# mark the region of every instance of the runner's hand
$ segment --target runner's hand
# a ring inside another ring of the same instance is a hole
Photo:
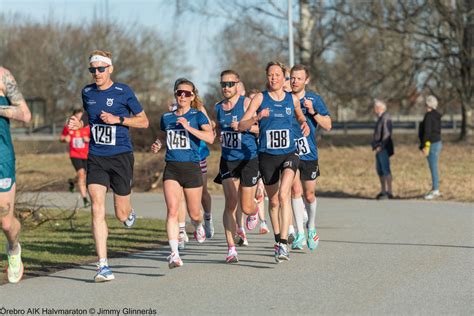
[[[270,109],[268,108],[263,109],[260,113],[259,113],[257,117],[257,118],[259,122],[262,118],[266,117],[269,117],[270,113]]]
[[[116,124],[120,123],[120,118],[116,116],[113,115],[113,114],[102,111],[100,117],[103,122],[107,124]]]
[[[181,124],[183,127],[183,128],[187,130],[189,126],[189,123],[186,118],[182,117],[180,117],[177,119],[177,123]]]
[[[232,122],[230,126],[231,126],[231,127],[234,131],[238,131],[238,123],[240,122],[234,121],[236,122]]]
[[[307,123],[308,122],[304,122],[301,124],[301,128],[303,135],[303,136],[307,137],[310,133],[310,129]]]
[[[154,153],[159,153],[157,152],[161,149],[162,145],[161,141],[158,139],[156,139],[154,143],[151,146],[151,151]]]
[[[313,108],[313,104],[312,100],[310,100],[305,97],[304,99],[304,103],[303,103],[305,108],[308,110],[308,114],[309,112],[312,116],[315,112],[315,110]]]
[[[83,127],[82,123],[83,122],[76,117],[74,115],[70,117],[68,121],[68,129],[73,130],[77,130]]]
[[[71,139],[70,135],[66,135],[68,136],[65,136],[64,140],[66,141],[64,142],[70,143]]]

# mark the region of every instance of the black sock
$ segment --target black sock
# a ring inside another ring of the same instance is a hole
[[[274,235],[275,237],[275,242],[278,243],[280,242],[280,234],[276,234]]]
[[[288,243],[287,239],[280,239],[280,243],[284,244],[288,244]]]

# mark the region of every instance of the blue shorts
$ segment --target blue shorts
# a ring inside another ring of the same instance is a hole
[[[386,149],[381,149],[383,150],[377,153],[376,154],[376,166],[377,174],[380,176],[386,176],[391,175],[390,162],[388,153]]]
[[[11,160],[9,161],[0,163],[0,192],[9,192],[14,184],[16,180],[15,175],[15,160]]]

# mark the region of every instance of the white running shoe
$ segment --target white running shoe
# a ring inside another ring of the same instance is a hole
[[[424,199],[430,200],[438,197],[441,196],[441,192],[440,194],[439,190],[433,190],[429,192],[424,196]]]
[[[185,236],[184,238],[185,232],[179,232],[178,239],[178,250],[182,250],[185,249]]]
[[[240,246],[245,246],[247,247],[249,245],[247,237],[245,232],[243,231],[241,232],[237,232],[237,238],[239,239],[237,243]]]
[[[132,209],[129,215],[125,221],[124,222],[124,227],[128,229],[132,228],[135,223],[136,219],[136,215],[137,216],[134,210],[135,209]]]
[[[203,225],[199,225],[197,229],[194,233],[194,237],[198,243],[203,243],[206,239],[206,235],[205,231],[203,227]]]
[[[269,229],[267,224],[266,221],[262,221],[260,222],[260,226],[259,233],[261,234],[265,234],[269,233]]]
[[[173,269],[174,268],[183,266],[183,263],[178,253],[173,252],[167,257],[169,264],[168,263],[169,269]]]
[[[24,267],[21,258],[21,247],[19,243],[18,246],[18,254],[14,255],[10,255],[9,252],[9,248],[8,243],[6,247],[7,251],[8,262],[7,271],[8,281],[11,283],[18,283],[21,279],[23,275],[24,269]]]

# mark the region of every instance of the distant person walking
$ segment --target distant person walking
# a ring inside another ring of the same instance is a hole
[[[390,166],[390,158],[394,153],[394,147],[392,139],[392,122],[390,114],[387,112],[387,108],[385,102],[376,99],[374,103],[374,111],[378,118],[373,135],[372,146],[373,151],[376,153],[376,168],[381,184],[381,192],[375,197],[378,199],[389,199],[393,198],[392,189],[392,178]]]
[[[441,114],[437,111],[438,101],[436,97],[431,95],[426,98],[426,113],[423,120],[420,124],[419,131],[420,149],[427,158],[432,180],[432,189],[423,197],[426,199],[433,199],[440,196],[439,185],[438,163],[440,154],[442,148],[441,135]]]

